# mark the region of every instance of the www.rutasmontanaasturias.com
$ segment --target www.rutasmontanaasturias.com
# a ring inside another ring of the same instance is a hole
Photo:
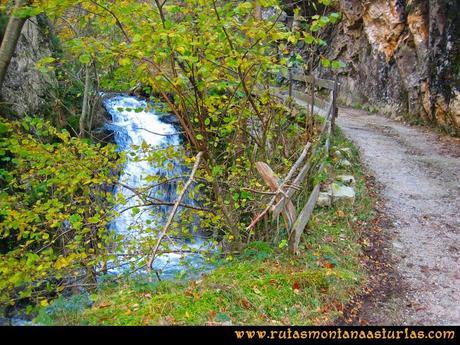
[[[289,328],[282,330],[271,330],[267,331],[261,330],[234,330],[237,339],[298,339],[349,339],[380,339],[384,340],[389,339],[455,339],[455,330],[415,330],[408,327],[401,329],[387,329],[383,327],[381,328],[362,330],[350,330],[338,328],[334,330],[297,330]]]

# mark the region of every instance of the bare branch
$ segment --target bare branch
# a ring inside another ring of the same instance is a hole
[[[147,270],[150,271],[152,270],[152,265],[157,253],[159,247],[168,230],[171,225],[175,215],[186,192],[189,187],[194,180],[194,177],[196,173],[203,155],[203,152],[199,152],[196,157],[196,158],[190,177],[184,186],[184,187],[177,199],[168,217],[168,219],[164,227],[162,232],[159,237],[156,244],[152,250],[147,264]]]

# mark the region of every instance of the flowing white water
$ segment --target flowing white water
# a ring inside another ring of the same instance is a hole
[[[152,150],[163,149],[171,145],[176,146],[181,145],[181,139],[175,126],[169,121],[161,120],[165,117],[145,101],[132,96],[118,95],[105,99],[104,106],[112,117],[112,123],[108,126],[114,133],[114,138],[119,150],[127,153],[127,159],[119,180],[121,185],[115,188],[115,195],[122,194],[126,202],[117,206],[117,210],[121,214],[111,223],[111,228],[124,237],[124,246],[129,253],[138,250],[143,250],[138,246],[148,238],[154,239],[164,223],[165,218],[171,209],[171,206],[142,206],[145,202],[134,191],[145,190],[144,195],[161,199],[161,201],[173,203],[177,196],[177,180],[154,188],[149,187],[155,184],[149,177],[159,176],[169,178],[185,176],[189,173],[189,169],[180,164],[173,156],[167,158],[165,165],[154,163],[142,158],[143,147]],[[204,269],[205,264],[201,255],[194,253],[169,253],[160,255],[155,261],[154,268],[165,275],[171,275],[192,267]],[[180,240],[169,249],[178,250],[186,243],[186,251],[205,249],[209,245],[199,236],[195,234],[193,243]],[[186,196],[182,203],[195,205],[195,201]]]

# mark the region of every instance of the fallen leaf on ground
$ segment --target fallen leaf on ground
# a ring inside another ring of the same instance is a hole
[[[110,306],[112,305],[109,303],[102,303],[98,305],[97,308],[101,308],[100,309],[109,307]]]
[[[241,302],[242,304],[245,309],[249,309],[251,308],[251,304],[250,303],[247,299],[243,299]]]

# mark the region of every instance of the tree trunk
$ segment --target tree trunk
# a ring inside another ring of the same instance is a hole
[[[262,20],[262,9],[260,4],[256,1],[254,5],[254,15],[255,19],[260,20]]]
[[[90,66],[89,64],[85,66],[85,77],[84,94],[83,99],[82,110],[79,123],[79,137],[81,138],[85,136],[85,130],[87,119],[87,118],[89,111],[89,96],[91,83],[90,76]]]
[[[27,18],[19,18],[14,16],[14,11],[18,9],[23,6],[27,2],[24,0],[15,0],[15,4],[9,19],[3,38],[0,48],[0,91],[1,91],[11,59],[15,51],[18,40],[22,30],[24,24]]]

